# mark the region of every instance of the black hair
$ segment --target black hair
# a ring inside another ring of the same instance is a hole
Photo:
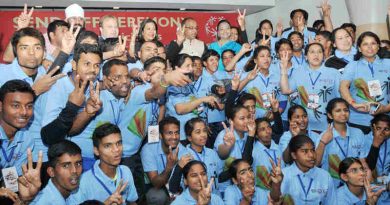
[[[247,108],[240,104],[238,104],[233,106],[229,109],[225,109],[225,113],[227,118],[231,120],[233,120],[237,113],[242,109],[248,110]]]
[[[104,203],[97,200],[88,200],[86,201],[85,201],[78,205],[104,205]]]
[[[285,38],[283,38],[281,39],[275,43],[275,49],[276,53],[278,53],[280,49],[283,44],[289,45],[291,49],[293,49],[293,45],[291,41]]]
[[[105,123],[97,127],[96,128],[93,133],[92,136],[93,146],[95,147],[99,147],[99,145],[103,138],[109,135],[114,134],[121,134],[121,132],[118,126],[114,124],[109,123]]]
[[[272,31],[273,29],[273,25],[271,21],[267,19],[262,20],[259,24],[259,26],[257,32],[260,32],[261,34],[261,28],[263,25],[267,23],[270,24]]]
[[[321,36],[328,40],[328,41],[332,41],[331,40],[332,33],[328,31],[319,31],[315,34]]]
[[[356,32],[356,25],[352,23],[344,23],[339,27],[344,28],[348,28],[348,27],[352,28],[353,31]]]
[[[370,31],[365,31],[367,32],[364,32],[358,37],[356,45],[358,47],[360,47],[365,37],[370,37],[374,38],[378,45],[378,49],[380,46],[380,38],[374,33]],[[360,59],[364,56],[362,54],[358,49],[358,51],[354,57],[355,62],[356,61]],[[379,48],[377,53],[380,58],[382,58],[382,57],[379,52]]]
[[[317,29],[318,26],[322,25],[322,27],[325,25],[323,20],[315,20],[312,26],[313,28]],[[319,32],[319,29],[318,30]]]
[[[255,49],[251,58],[247,62],[245,66],[244,65],[244,69],[247,73],[248,72],[254,69],[256,64],[255,65],[254,59],[256,59],[260,52],[264,50],[267,50],[271,55],[271,51],[269,47],[265,46],[261,46],[263,45],[259,46]]]
[[[349,111],[349,105],[347,101],[342,98],[333,98],[333,99],[329,101],[325,109],[327,114],[331,115],[332,114],[332,110],[335,108],[338,103],[343,103],[348,109]],[[334,121],[327,116],[327,120],[329,124],[330,123]]]
[[[151,23],[153,23],[155,25],[156,33],[155,38],[153,40],[157,41],[158,39],[158,27],[157,23],[153,20],[148,18],[148,19],[143,20],[140,25],[139,30],[137,37],[139,42],[145,42],[145,40],[142,35],[143,32],[145,28],[146,24]]]
[[[194,129],[196,123],[203,123],[205,126],[206,124],[200,117],[196,117],[191,119],[186,122],[184,128],[186,136],[191,136],[192,133]]]
[[[206,173],[207,173],[207,169],[205,164],[201,161],[195,160],[193,160],[189,162],[182,168],[183,177],[186,179],[188,178],[188,174],[190,170],[193,167],[191,166],[197,165],[201,165]]]
[[[249,100],[253,100],[256,104],[256,97],[252,94],[245,92],[243,92],[239,97],[237,100],[237,104],[244,105],[245,102]]]
[[[211,56],[215,56],[219,58],[217,59],[220,59],[220,56],[218,52],[212,49],[209,49],[205,51],[201,58],[202,60],[202,62],[206,62]]]
[[[287,117],[288,115],[288,120],[290,121],[293,115],[296,111],[296,110],[300,109],[303,110],[306,115],[307,115],[307,111],[306,110],[303,106],[296,104],[294,105],[292,105],[288,110]]]
[[[390,116],[386,114],[380,113],[382,114],[374,115],[374,116],[372,120],[371,119],[370,123],[373,128],[373,125],[378,123],[379,121],[386,122],[389,127],[390,125]]]
[[[347,34],[352,38],[351,34],[344,28],[343,27],[339,27],[337,28],[332,31],[330,41],[331,39],[332,43],[335,43],[336,38],[336,34],[339,30],[343,30],[346,31]]]
[[[230,165],[228,168],[228,172],[231,177],[232,178],[237,179],[237,173],[238,165],[241,163],[246,163],[250,165],[251,164],[247,161],[243,159],[235,159]]]
[[[198,60],[202,62],[202,59],[198,56],[191,56],[193,62],[196,60]]]
[[[231,25],[229,21],[225,19],[221,20],[218,22],[216,29],[218,33],[219,30],[219,26],[223,23],[227,23],[231,28]],[[221,39],[220,38],[217,33],[217,40]]]
[[[81,44],[81,42],[85,39],[90,38],[94,39],[97,43],[99,42],[98,37],[98,36],[95,32],[87,30],[80,30],[80,31],[77,37],[76,38],[76,42],[75,47],[76,47]]]
[[[17,56],[17,46],[21,38],[26,37],[31,37],[35,38],[39,40],[43,50],[45,50],[45,41],[44,37],[40,31],[36,29],[30,27],[26,27],[15,32],[14,33],[11,39],[12,49],[13,47],[13,53],[16,58]]]
[[[165,48],[164,44],[160,41],[156,40],[157,41],[153,41],[155,42],[157,47],[160,48],[160,47],[164,47],[165,50]]]
[[[153,57],[145,61],[144,65],[144,69],[145,71],[149,70],[150,66],[154,63],[159,62],[164,64],[166,68],[167,65],[166,60],[159,56],[153,56]]]
[[[241,32],[240,28],[236,26],[231,26],[231,29],[236,29],[237,31],[238,37],[236,41],[234,41],[242,45],[244,43],[242,39],[240,34]]]
[[[228,49],[224,50],[221,54],[221,58],[223,58],[223,55],[228,52],[230,52],[234,55],[236,55],[236,53],[231,49]]]
[[[162,135],[164,131],[165,126],[170,124],[174,124],[178,126],[180,130],[180,122],[177,118],[170,116],[166,116],[168,117],[164,117],[159,123],[159,133]]]
[[[51,42],[51,40],[50,33],[54,33],[58,27],[65,27],[69,29],[70,26],[69,25],[66,21],[62,20],[54,20],[53,22],[49,23],[48,27],[47,28],[47,35],[50,42]]]
[[[118,59],[111,59],[104,63],[102,71],[103,71],[103,75],[105,76],[109,76],[111,72],[111,68],[114,66],[123,66],[127,68],[127,66],[126,62],[123,61]]]
[[[288,36],[288,40],[290,40],[290,42],[293,35],[298,35],[302,40],[303,41],[304,41],[304,37],[303,34],[297,31],[292,31]]]
[[[53,145],[49,146],[48,153],[47,151],[48,159],[48,164],[49,166],[54,168],[56,165],[58,161],[58,157],[59,159],[62,155],[67,154],[73,156],[77,155],[81,155],[81,150],[79,146],[73,142],[68,140],[61,140],[61,141]]]
[[[383,39],[379,42],[382,43],[384,43],[389,45],[390,47],[390,40]]]
[[[76,46],[73,58],[73,60],[77,63],[80,59],[81,54],[84,53],[84,54],[91,53],[98,55],[101,61],[103,58],[103,57],[102,53],[100,49],[97,45],[85,44],[80,44]]]
[[[311,43],[306,46],[304,50],[305,55],[306,57],[308,53],[310,48],[311,47],[315,45],[321,46],[320,47],[323,53],[325,52],[324,47],[323,48],[322,44],[315,42],[313,43]]]
[[[297,152],[303,145],[308,143],[311,144],[315,149],[315,145],[314,143],[307,135],[303,134],[300,134],[292,138],[291,139],[288,145],[290,153],[290,154],[293,153]]]
[[[193,61],[191,56],[187,54],[183,54],[185,53],[177,55],[176,59],[173,65],[172,66],[175,70],[176,65],[177,67],[181,67],[184,63],[187,58],[188,58],[192,61],[191,62]]]
[[[119,38],[106,38],[100,46],[102,52],[114,51],[112,50],[114,50],[116,46],[119,41]]]
[[[9,93],[21,92],[22,93],[30,93],[33,97],[34,102],[36,98],[36,96],[34,91],[28,83],[22,80],[14,79],[16,80],[10,80],[3,84],[0,89],[0,102],[3,102],[5,98],[5,96]]]
[[[260,128],[259,127],[259,124],[263,122],[267,122],[269,126],[270,125],[271,127],[271,123],[269,119],[265,117],[261,117],[263,118],[257,118],[255,121],[256,128]],[[256,136],[257,134],[257,129],[256,130]]]
[[[292,11],[291,11],[290,15],[290,19],[293,19],[294,15],[298,12],[301,12],[302,13],[305,20],[307,23],[308,17],[308,12],[302,9],[296,9]]]
[[[347,172],[347,171],[352,164],[357,163],[362,166],[363,166],[362,162],[357,158],[353,157],[348,157],[344,159],[340,162],[339,167],[339,175],[344,174],[348,173]]]

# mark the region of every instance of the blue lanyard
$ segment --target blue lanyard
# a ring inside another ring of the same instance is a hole
[[[192,145],[189,146],[191,150],[195,153],[196,156],[199,161],[204,162],[205,158],[205,151],[203,147],[202,149],[202,153],[201,151],[202,158],[197,154],[199,153],[190,146]]]
[[[294,67],[292,67],[288,76],[288,78],[290,78],[294,70]]]
[[[368,63],[368,66],[371,72],[372,77],[374,77],[374,68],[372,63]]]
[[[266,88],[268,87],[270,78],[268,77],[267,79],[266,77],[267,81],[263,79],[265,78],[262,77],[262,74],[260,74],[260,77],[262,81]]]
[[[114,118],[114,122],[116,126],[117,125],[119,124],[120,114],[120,109],[121,108],[117,109],[118,111],[118,115],[116,117],[116,109],[115,111],[114,106],[112,100],[110,102]]]
[[[17,146],[15,145],[11,150],[9,155],[7,155],[6,151],[1,144],[0,148],[1,146],[2,153],[7,162],[10,163],[14,154],[14,152]]]
[[[301,188],[305,195],[305,199],[307,200],[307,197],[309,193],[311,186],[312,186],[313,178],[310,178],[310,180],[307,191],[305,188],[305,185],[304,185],[302,180],[300,176],[301,175],[297,175],[300,183]]]
[[[274,161],[275,165],[279,164],[277,162],[276,151],[275,150],[271,150],[273,153],[273,158],[271,155],[267,150],[268,149],[264,149],[264,150],[269,157],[270,158]]]
[[[384,172],[385,168],[386,159],[387,153],[387,141],[386,139],[384,146],[385,146],[384,150],[384,154],[383,161],[380,156],[378,157],[380,165],[382,166],[382,172]]]
[[[302,65],[304,61],[304,57],[302,53],[301,56],[301,61],[298,61],[298,58],[295,56],[293,56],[294,60],[299,64],[297,65]]]
[[[348,60],[343,57],[343,58],[340,59],[342,60],[346,63],[349,63],[349,60]]]
[[[200,76],[200,80],[199,80],[195,83],[199,82],[199,83],[196,89],[196,92],[197,94],[201,86],[203,78],[201,77]]]
[[[322,73],[321,72],[319,73],[314,81],[313,80],[310,72],[309,71],[309,75],[312,87],[314,90],[315,85]]]
[[[158,109],[159,107],[157,102],[155,101],[157,100],[153,100],[152,103],[152,119],[149,125],[156,125],[158,121]]]
[[[345,153],[344,151],[337,139],[335,138],[336,143],[341,151],[344,157],[345,158],[346,158],[348,154],[349,144],[349,138],[348,136],[347,143],[347,149]]]
[[[96,176],[95,171],[93,166],[92,168],[92,173],[96,179],[105,190],[110,196],[113,194],[103,182]],[[120,178],[122,178],[122,171],[119,167],[120,174]]]

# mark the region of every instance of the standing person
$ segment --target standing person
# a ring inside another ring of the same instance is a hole
[[[334,180],[335,187],[338,187],[340,183],[340,178],[338,168],[341,161],[347,157],[356,157],[363,160],[367,155],[364,143],[365,141],[364,136],[360,129],[351,127],[347,124],[349,119],[350,113],[348,104],[343,98],[334,98],[327,104],[326,110],[329,124],[331,123],[326,131],[322,132],[316,143],[317,166],[319,166],[328,171],[331,176]]]
[[[332,40],[332,33],[328,31],[318,31],[314,39],[314,41],[321,44],[324,48],[324,58],[327,62],[328,59],[331,55],[333,51],[332,43],[331,38]],[[331,67],[332,66],[326,65],[329,67]]]
[[[294,31],[289,34],[287,39],[291,42],[293,46],[292,49],[292,61],[294,65],[294,66],[298,66],[302,67],[306,65],[307,63],[306,59],[305,58],[305,48],[303,35],[301,33]]]
[[[308,16],[308,12],[302,9],[296,9],[290,12],[290,20],[292,24],[292,27],[285,29],[282,34],[282,38],[286,38],[288,37],[290,33],[295,31],[301,33],[303,37],[303,40],[304,46],[308,45],[310,39],[314,39],[315,36],[317,31],[315,29],[307,27]]]
[[[359,51],[355,57],[355,61],[348,64],[341,79],[340,90],[341,96],[350,104],[351,108],[350,125],[359,128],[366,134],[370,131],[369,123],[373,116],[382,113],[386,113],[390,111],[390,106],[387,101],[389,98],[389,77],[390,70],[389,61],[386,59],[381,59],[381,57],[377,55],[380,43],[379,37],[375,33],[369,32],[364,32],[358,37],[357,44]]]
[[[338,204],[342,205],[359,204],[377,204],[378,200],[385,189],[374,190],[375,188],[370,185],[369,178],[366,174],[366,170],[359,159],[350,157],[348,157],[341,161],[339,168],[339,174],[341,179],[345,184],[341,187],[337,189],[337,196]]]
[[[256,31],[256,38],[255,42],[259,42],[260,40],[260,34],[267,37],[268,40],[269,38],[272,59],[275,59],[277,53],[275,47],[276,41],[277,43],[280,39],[282,32],[283,29],[280,23],[278,23],[277,27],[277,31],[275,35],[273,35],[273,26],[271,21],[267,19],[260,21],[258,29]]]
[[[327,128],[325,107],[329,101],[335,97],[339,96],[339,85],[340,73],[333,69],[327,67],[323,65],[324,50],[321,44],[315,43],[311,43],[305,49],[305,53],[308,63],[292,74],[291,78],[288,78],[287,63],[287,58],[285,58],[284,63],[281,63],[281,90],[283,94],[291,94],[295,92],[298,96],[296,103],[301,105],[308,109],[310,129],[320,132]],[[283,54],[287,56],[287,53]]]
[[[230,40],[231,30],[231,23],[226,20],[220,20],[217,26],[217,41],[213,42],[209,45],[209,49],[212,49],[216,51],[220,56],[224,50],[230,49],[232,50],[236,53],[238,53],[241,48],[241,45],[234,41]],[[223,71],[224,69],[223,62],[222,64],[222,59],[219,59],[218,70]]]
[[[130,41],[130,45],[128,50],[129,54],[129,57],[131,57],[131,62],[134,62],[140,57],[138,53],[141,49],[141,45],[145,42],[156,41],[158,40],[158,27],[157,23],[153,20],[148,18],[148,19],[143,20],[139,26],[134,24]]]
[[[94,131],[92,137],[94,148],[94,153],[98,158],[91,169],[83,174],[81,178],[79,188],[68,200],[68,204],[78,204],[83,202],[83,201],[95,199],[102,201],[106,204],[127,204],[134,205],[136,200],[138,199],[137,193],[133,181],[133,176],[128,166],[120,165],[123,148],[120,130],[116,125],[110,123],[106,123],[97,127]]]
[[[315,166],[316,160],[316,156],[314,142],[308,137],[304,135],[299,135],[291,139],[289,146],[290,154],[294,161],[292,165],[281,170],[281,164],[275,165],[273,162],[273,170],[271,176],[273,178],[272,183],[273,183],[270,195],[273,201],[279,201],[281,196],[283,197],[283,203],[290,204],[316,204],[333,205],[337,203],[336,191],[331,177],[328,172]]]

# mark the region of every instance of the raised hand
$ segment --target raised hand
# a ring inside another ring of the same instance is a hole
[[[126,188],[128,184],[128,182],[123,183],[123,179],[121,179],[118,185],[118,186],[113,194],[107,199],[104,202],[105,205],[118,205],[123,204],[124,200],[121,194]]]
[[[27,155],[28,163],[23,165],[22,166],[23,175],[18,178],[18,182],[19,192],[20,198],[24,201],[28,201],[33,199],[39,191],[42,184],[41,182],[40,175],[41,171],[43,154],[42,151],[39,151],[37,164],[35,168],[33,168],[33,163],[31,150],[29,147],[27,150]]]
[[[385,188],[382,188],[378,190],[375,191],[373,190],[379,188],[376,186],[371,186],[369,180],[367,176],[364,179],[364,186],[366,193],[367,198],[366,203],[366,204],[370,205],[374,205],[376,204],[378,199],[382,193],[382,192],[386,190]]]
[[[209,203],[211,199],[212,186],[214,182],[214,178],[211,178],[210,182],[205,186],[204,182],[203,181],[201,176],[199,174],[198,177],[200,181],[201,186],[201,190],[199,192],[197,201],[197,205],[205,205],[209,204]]]
[[[250,74],[247,75],[247,79],[251,81],[252,80],[256,78],[259,72],[259,69],[257,64],[256,64],[254,69],[248,73]]]
[[[244,43],[241,48],[239,52],[242,54],[244,54],[251,51],[252,50],[252,46],[248,43]]]
[[[206,96],[205,95],[204,100],[203,102],[208,104],[209,105],[214,108],[216,107],[218,103],[218,99],[214,96],[209,95],[211,96]]]
[[[185,168],[183,167],[189,162],[193,160],[193,156],[191,154],[187,154],[183,156],[182,156],[180,160],[179,159],[178,164],[181,168]]]
[[[249,121],[248,122],[247,126],[248,130],[248,134],[250,137],[254,137],[256,132],[256,129],[255,116],[251,116]]]
[[[289,60],[290,62],[289,56],[287,51],[282,51],[279,56],[280,60],[280,65],[281,73],[286,74],[288,73],[288,68]]]
[[[271,106],[273,112],[278,112],[279,110],[279,101],[276,99],[274,91],[273,93],[269,95],[270,102]]]
[[[289,128],[290,132],[292,136],[293,137],[294,137],[300,134],[301,133],[301,129],[299,127],[297,122],[293,121],[291,123],[290,121]]]
[[[386,135],[385,131],[381,129],[380,131],[374,123],[373,125],[373,141],[372,145],[378,148],[379,148],[384,141],[389,137],[390,137],[390,136],[386,136]]]
[[[66,53],[69,54],[72,52],[76,42],[76,38],[81,28],[82,27],[77,27],[77,28],[74,32],[74,25],[73,23],[70,27],[70,28],[64,35],[61,41],[61,50]]]
[[[264,32],[262,32],[263,38],[260,40],[259,45],[261,46],[265,46],[270,47],[270,43],[271,35],[270,37],[269,35],[267,39],[266,36]]]
[[[273,183],[277,184],[281,183],[283,179],[283,175],[281,169],[281,160],[279,157],[277,161],[278,164],[276,165],[274,161],[272,160],[274,159],[269,159],[272,166],[272,169],[270,177],[272,182]]]
[[[246,30],[245,29],[246,23],[245,21],[246,9],[243,10],[243,13],[240,12],[240,9],[237,9],[238,14],[237,19],[239,25],[242,31]]]
[[[17,30],[19,30],[28,27],[34,10],[34,8],[33,6],[29,12],[28,13],[27,4],[24,4],[24,9],[22,13],[19,16],[17,20]]]
[[[234,71],[234,75],[231,81],[232,86],[232,90],[233,90],[237,91],[239,88],[240,80],[241,76],[241,72]]]
[[[95,89],[93,87],[93,82],[91,81],[89,81],[89,88],[90,96],[86,104],[85,110],[88,115],[96,115],[97,112],[101,109],[102,105],[102,103],[100,99],[100,85],[101,84],[97,83]]]
[[[233,121],[230,121],[230,126],[229,130],[224,122],[222,122],[222,124],[225,130],[225,134],[223,140],[225,145],[231,148],[233,145],[234,147],[235,141],[234,130],[233,125]]]
[[[115,57],[119,57],[125,54],[126,50],[127,38],[127,36],[124,36],[123,38],[123,34],[118,36],[118,42],[115,47],[113,51]]]
[[[80,106],[84,103],[85,99],[85,95],[84,93],[86,86],[88,82],[89,81],[84,81],[81,83],[80,77],[81,76],[77,75],[74,80],[74,84],[75,88],[69,96],[68,99],[68,101],[78,106]]]
[[[65,76],[67,75],[63,73],[62,73],[55,75],[54,75],[60,68],[61,67],[57,66],[46,74],[40,77],[36,80],[32,86],[33,89],[36,95],[39,95],[49,90],[54,83],[56,83],[57,80]]]
[[[330,124],[329,124],[327,129],[323,135],[322,135],[321,139],[324,144],[325,142],[325,145],[329,143],[333,138],[333,126]]]
[[[177,163],[178,159],[179,146],[178,145],[174,151],[172,151],[172,147],[170,145],[169,147],[169,152],[167,156],[167,163],[166,167],[172,169],[175,165]]]
[[[283,32],[283,25],[282,20],[283,19],[279,18],[276,29],[277,36],[280,37],[281,37],[281,36]]]
[[[181,45],[184,42],[185,38],[185,26],[183,26],[183,27],[179,24],[177,28],[176,33],[177,38],[176,40],[177,44]]]
[[[330,17],[331,13],[331,5],[330,5],[328,0],[323,0],[320,7],[321,7],[322,15],[324,17]]]
[[[174,70],[164,75],[164,78],[166,82],[168,85],[179,86],[184,86],[192,82],[192,80],[186,75],[182,73],[178,70]]]

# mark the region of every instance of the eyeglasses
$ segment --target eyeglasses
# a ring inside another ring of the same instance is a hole
[[[351,173],[356,174],[360,172],[365,173],[366,173],[367,170],[365,168],[361,167],[357,168],[352,168],[349,170],[345,172],[347,173]]]

